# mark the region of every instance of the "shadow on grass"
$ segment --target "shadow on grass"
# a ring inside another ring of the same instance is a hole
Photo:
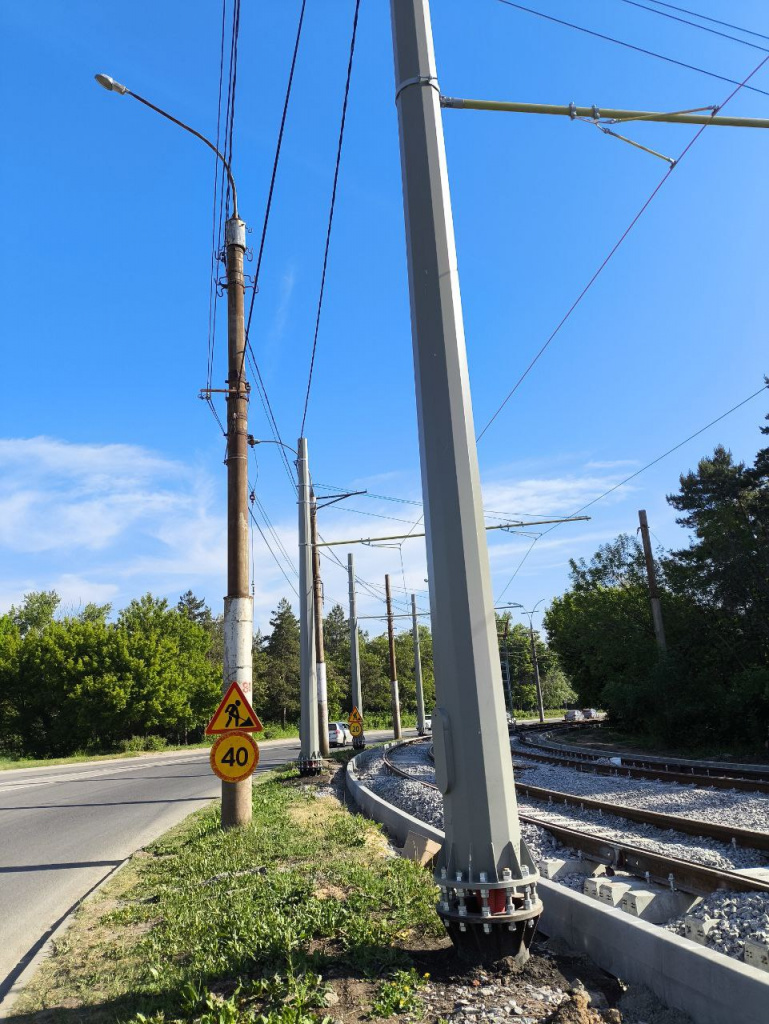
[[[225,998],[232,996],[240,982],[243,986],[241,998],[260,1013],[280,1008],[283,1000],[260,996],[248,997],[249,982],[289,975],[291,968],[294,978],[300,979],[313,972],[321,975],[324,981],[341,983],[344,990],[346,982],[370,983],[372,994],[376,985],[397,970],[415,966],[421,974],[427,972],[434,977],[460,973],[464,968],[449,944],[437,949],[435,940],[426,939],[423,947],[406,949],[372,943],[363,943],[345,947],[331,939],[312,952],[293,951],[290,958],[281,955],[241,964],[239,970],[187,978],[176,985],[151,991],[134,992],[84,1005],[74,1005],[73,997],[66,1000],[69,1005],[52,1005],[29,1011],[15,1011],[13,1005],[8,1011],[0,1004],[0,1019],[6,1024],[125,1024],[141,1014],[150,1021],[161,1011],[170,1020],[194,1020],[205,1012],[204,998],[210,991]],[[310,1010],[321,1022],[329,1011],[320,1006]],[[362,1016],[367,1007],[359,1004],[357,1008]]]

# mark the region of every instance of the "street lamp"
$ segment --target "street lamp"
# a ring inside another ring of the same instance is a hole
[[[244,375],[245,341],[243,260],[246,249],[246,225],[239,217],[235,183],[229,163],[212,142],[194,129],[105,74],[96,74],[96,81],[106,90],[122,95],[128,95],[202,141],[220,160],[227,174],[232,194],[232,214],[225,224],[225,250],[228,302],[228,375],[224,392],[227,403],[227,544],[227,595],[224,600],[224,636],[223,687],[225,694],[232,682],[237,682],[250,701],[252,693],[253,599],[249,590],[248,459],[248,384]],[[252,816],[252,782],[249,778],[238,783],[222,782],[221,822],[223,828],[249,824]],[[209,399],[214,389],[206,389],[201,394]]]
[[[129,89],[106,74],[99,73],[94,76],[97,82],[108,91],[114,92],[120,95],[128,95],[182,128],[199,139],[214,152],[223,165],[228,177],[233,197],[233,218],[238,218],[237,191],[229,163],[213,143],[193,128]]]
[[[538,661],[537,657],[536,650],[533,626],[533,617],[536,612],[538,607],[545,599],[544,598],[539,600],[531,611],[528,611],[522,608],[522,614],[529,615],[531,653],[534,670],[538,706],[539,720],[542,725],[544,722],[544,708]]]

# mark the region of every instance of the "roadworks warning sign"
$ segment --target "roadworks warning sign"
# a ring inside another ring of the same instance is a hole
[[[363,724],[363,720],[361,715],[357,707],[354,707],[348,718],[348,722],[351,726],[354,723],[361,725]]]
[[[258,732],[263,731],[263,726],[237,682],[233,682],[221,702],[205,730],[206,735],[224,734],[237,731],[244,732]]]

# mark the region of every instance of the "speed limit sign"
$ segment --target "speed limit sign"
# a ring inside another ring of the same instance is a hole
[[[210,762],[212,770],[222,781],[234,783],[242,781],[251,775],[259,762],[259,748],[250,735],[245,732],[231,731],[219,737],[211,749],[210,756]]]

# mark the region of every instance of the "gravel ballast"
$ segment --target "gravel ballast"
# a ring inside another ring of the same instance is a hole
[[[512,745],[514,766],[519,780],[532,785],[574,795],[602,800],[621,805],[747,829],[769,833],[769,795],[736,790],[713,789],[651,780],[630,778],[620,775],[614,777],[581,772],[565,766],[544,764],[525,757],[526,751],[513,741]]]
[[[568,827],[590,826],[585,831],[628,842],[652,851],[725,870],[767,866],[767,855],[759,851],[737,848],[706,838],[634,823],[617,816],[518,798],[522,811]],[[756,814],[760,803],[764,803],[763,825],[766,829],[766,797],[720,790],[714,792],[656,782],[590,776],[568,769],[537,765],[536,779],[527,769],[525,782],[571,794],[618,802],[683,816],[683,804],[693,819],[720,820],[700,802],[700,797],[716,796],[726,824],[726,802],[731,797],[748,797]],[[731,957],[742,959],[745,939],[769,937],[769,893],[713,893],[688,915],[716,919],[708,934],[708,946]],[[384,764],[382,752],[374,750],[359,765],[359,780],[381,798],[437,828],[443,830],[442,797],[438,791],[393,774]],[[434,767],[428,756],[428,744],[412,744],[390,752],[389,759],[418,779],[434,782]],[[522,835],[536,862],[546,857],[575,855],[543,828],[522,822]],[[585,876],[577,874],[558,880],[569,888],[581,890]],[[685,935],[683,917],[666,925],[672,931]],[[663,789],[663,802],[653,800],[653,793]],[[737,825],[733,808],[728,822]],[[630,789],[638,794],[635,801],[627,794]],[[740,827],[753,827],[739,820]]]

